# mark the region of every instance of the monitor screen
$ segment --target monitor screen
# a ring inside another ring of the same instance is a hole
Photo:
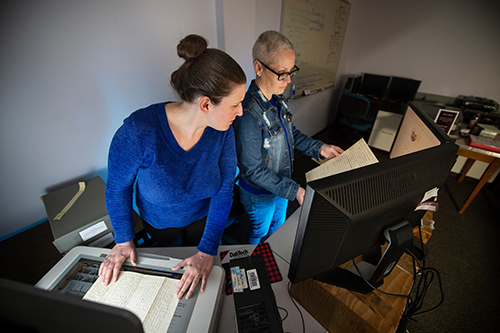
[[[380,75],[365,73],[363,76],[359,93],[362,95],[370,97],[378,98],[382,99],[385,95],[385,92],[390,80],[389,76]]]
[[[350,271],[343,270],[338,266],[363,254],[364,261],[365,276],[373,286],[380,286],[407,248],[413,241],[413,227],[418,225],[425,212],[415,209],[427,195],[443,185],[454,163],[458,147],[425,113],[410,102],[399,128],[394,145],[391,159],[310,182],[306,187],[306,193],[299,220],[288,276],[293,284],[312,277],[321,281],[368,293],[372,288]],[[381,245],[387,242],[391,243],[382,256]]]
[[[418,91],[421,81],[405,78],[392,76],[390,81],[387,95],[385,99],[401,103],[406,103],[410,101],[413,101]]]

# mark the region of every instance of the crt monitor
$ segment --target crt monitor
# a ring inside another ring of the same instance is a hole
[[[299,219],[288,276],[293,284],[312,277],[321,281],[366,293],[373,289],[353,270],[342,270],[339,266],[363,254],[363,262],[358,264],[364,271],[363,275],[373,286],[378,287],[392,270],[403,253],[413,241],[413,227],[418,225],[425,212],[416,209],[426,195],[435,196],[433,189],[443,185],[455,161],[458,146],[421,110],[410,102],[401,123],[388,160],[313,181],[307,184],[305,197]],[[382,245],[387,242],[390,244],[382,255]]]
[[[362,95],[369,97],[377,98],[382,99],[385,97],[385,92],[391,78],[388,76],[374,74],[364,73],[362,78],[361,85],[359,92]]]
[[[390,81],[386,99],[400,103],[406,103],[410,101],[413,101],[418,91],[421,81],[407,78],[393,76]]]

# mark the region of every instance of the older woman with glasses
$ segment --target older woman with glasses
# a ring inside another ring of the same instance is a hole
[[[243,103],[243,115],[235,120],[234,126],[236,137],[236,146],[239,166],[241,170],[239,185],[241,201],[250,219],[250,227],[248,238],[249,244],[257,244],[267,238],[285,222],[288,202],[297,199],[300,205],[304,201],[305,189],[291,179],[293,164],[294,149],[316,158],[332,158],[341,154],[343,150],[336,146],[325,144],[302,133],[293,125],[292,116],[285,98],[282,94],[292,78],[299,70],[295,63],[295,52],[292,44],[285,36],[275,31],[266,31],[259,36],[253,47],[253,63],[256,76],[247,91]]]

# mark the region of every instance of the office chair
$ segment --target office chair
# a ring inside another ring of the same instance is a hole
[[[341,116],[338,122],[341,131],[348,133],[349,137],[348,136],[349,141],[363,137],[367,140],[374,122],[369,112],[370,106],[370,101],[365,97],[361,95],[352,93],[344,93],[341,97],[338,110]]]

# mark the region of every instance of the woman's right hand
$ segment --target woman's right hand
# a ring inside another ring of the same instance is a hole
[[[137,263],[137,255],[135,246],[132,239],[131,241],[124,243],[120,243],[116,244],[108,255],[106,259],[101,263],[99,270],[99,275],[101,278],[102,282],[106,287],[110,282],[114,283],[118,278],[121,266],[129,256],[131,260],[131,263],[135,266]]]
[[[299,204],[302,205],[304,200],[305,193],[305,189],[301,187],[299,187],[299,189],[296,195],[296,198]]]

